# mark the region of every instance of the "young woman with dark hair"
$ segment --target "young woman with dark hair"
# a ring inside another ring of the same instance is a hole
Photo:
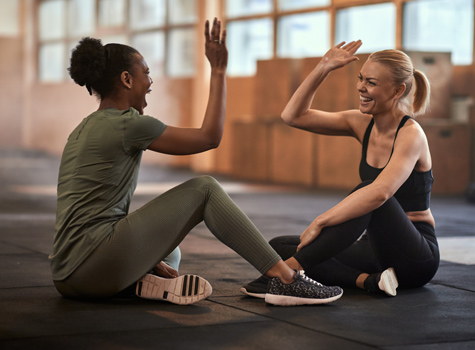
[[[343,294],[341,288],[324,286],[293,270],[285,264],[243,212],[239,209],[214,178],[207,176],[196,177],[166,192],[133,213],[129,213],[129,205],[136,185],[142,152],[148,150],[175,155],[194,154],[218,147],[223,133],[226,96],[225,78],[227,63],[226,32],[221,30],[221,23],[215,18],[210,33],[209,22],[205,26],[205,51],[211,66],[210,92],[206,112],[200,128],[179,128],[166,125],[154,118],[143,114],[146,103],[146,95],[151,92],[152,81],[146,61],[138,51],[126,45],[110,44],[103,46],[99,39],[84,38],[72,52],[70,74],[74,81],[99,98],[99,108],[80,123],[69,136],[61,161],[58,184],[57,215],[53,251],[50,257],[54,285],[63,296],[77,298],[100,298],[113,296],[136,284],[136,294],[141,297],[168,301],[178,304],[190,304],[208,297],[212,290],[211,285],[199,276],[177,274],[180,257],[179,244],[195,225],[203,220],[214,235],[272,280],[273,287],[266,298],[269,303],[282,305],[327,303],[337,299]]]

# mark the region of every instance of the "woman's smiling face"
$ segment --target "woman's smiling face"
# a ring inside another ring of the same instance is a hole
[[[152,92],[151,86],[153,81],[149,75],[150,71],[148,66],[144,58],[140,55],[136,55],[136,60],[133,69],[133,80],[132,89],[131,106],[135,108],[140,114],[143,114],[143,110],[147,105],[146,98],[146,94]]]
[[[376,114],[383,113],[395,107],[398,99],[396,96],[397,94],[397,89],[391,77],[389,69],[384,65],[380,63],[367,60],[363,66],[358,77],[357,89],[359,90],[360,100],[359,108],[362,113],[375,115]]]

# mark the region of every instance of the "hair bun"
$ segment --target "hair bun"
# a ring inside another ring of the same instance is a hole
[[[84,37],[72,51],[69,70],[69,73],[74,82],[81,86],[87,85],[86,86],[91,94],[90,87],[102,77],[106,68],[106,55],[105,48],[102,44],[101,40],[88,37]]]

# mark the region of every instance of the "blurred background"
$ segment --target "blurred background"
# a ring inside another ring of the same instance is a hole
[[[227,30],[229,54],[227,116],[225,132],[220,148],[199,156],[174,157],[145,152],[144,162],[196,171],[228,175],[239,179],[270,183],[303,185],[316,188],[349,189],[358,183],[359,144],[353,139],[314,135],[290,128],[280,120],[280,113],[296,88],[329,48],[340,41],[363,40],[359,61],[332,74],[319,89],[313,107],[333,111],[358,107],[356,84],[358,72],[370,52],[391,48],[401,49],[410,55],[416,67],[426,73],[431,81],[433,96],[430,113],[418,118],[428,137],[433,157],[434,194],[463,194],[475,180],[475,111],[472,104],[475,94],[474,31],[474,0],[132,0],[0,0],[0,149],[26,149],[39,150],[59,156],[70,132],[85,117],[97,108],[97,100],[71,81],[67,69],[71,50],[84,35],[101,38],[103,43],[118,42],[136,47],[147,60],[154,83],[145,113],[174,126],[199,126],[205,111],[209,87],[209,68],[204,53],[203,25],[206,19],[220,18]]]

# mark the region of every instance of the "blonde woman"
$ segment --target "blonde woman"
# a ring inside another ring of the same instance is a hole
[[[410,58],[403,52],[396,50],[386,50],[373,53],[364,64],[356,79],[356,88],[360,96],[359,109],[332,113],[310,108],[314,96],[323,81],[334,71],[358,59],[355,54],[363,43],[357,42],[341,43],[329,50],[297,90],[283,111],[282,118],[290,126],[318,134],[354,137],[362,146],[362,155],[359,171],[362,183],[348,196],[337,205],[317,217],[300,236],[288,236],[275,238],[270,243],[292,269],[304,270],[307,275],[325,284],[335,284],[345,287],[357,287],[373,292],[382,292],[395,297],[397,287],[419,287],[429,282],[439,267],[439,254],[434,221],[429,205],[432,183],[432,162],[427,140],[423,130],[413,117],[424,113],[428,109],[430,94],[430,85],[424,74],[414,68]],[[256,296],[261,296],[268,279],[262,277],[245,286],[241,291]]]

